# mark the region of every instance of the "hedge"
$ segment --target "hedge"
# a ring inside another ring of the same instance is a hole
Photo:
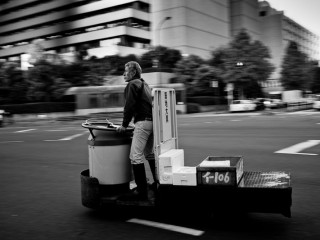
[[[75,102],[42,102],[40,103],[32,103],[18,104],[4,105],[0,105],[0,109],[2,109],[13,114],[28,114],[41,113],[62,112],[68,112],[75,111],[76,106]]]
[[[200,111],[200,105],[196,103],[187,103],[187,113],[199,113]]]

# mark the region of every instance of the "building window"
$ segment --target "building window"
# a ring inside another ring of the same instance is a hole
[[[98,95],[96,94],[89,94],[89,108],[97,108],[98,106]]]
[[[123,106],[124,99],[123,94],[124,93],[107,93],[103,94],[103,107],[119,107]]]
[[[100,46],[103,47],[108,47],[116,45],[119,45],[121,41],[121,39],[119,38],[111,38],[113,39],[109,39],[100,41]]]

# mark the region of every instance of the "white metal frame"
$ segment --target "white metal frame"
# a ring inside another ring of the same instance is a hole
[[[178,137],[177,126],[176,103],[175,89],[165,88],[153,88],[154,95],[153,104],[153,121],[154,143],[154,151],[156,163],[156,169],[157,179],[159,179],[159,155],[160,155],[172,149],[178,149]]]

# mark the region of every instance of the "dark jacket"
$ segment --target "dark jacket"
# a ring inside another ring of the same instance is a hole
[[[128,83],[124,91],[125,103],[124,110],[124,114],[122,126],[127,128],[130,122],[134,117],[134,123],[145,120],[147,118],[152,120],[152,95],[151,90],[147,83],[142,79],[131,79]],[[143,80],[144,84],[141,84]],[[143,90],[142,88],[143,85]]]

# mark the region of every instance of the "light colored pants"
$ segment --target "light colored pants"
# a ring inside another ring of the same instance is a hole
[[[151,121],[139,121],[135,123],[135,127],[133,135],[132,143],[130,153],[131,164],[139,164],[144,163],[144,160],[154,160],[154,151],[153,147],[154,143],[153,134],[153,122]]]

